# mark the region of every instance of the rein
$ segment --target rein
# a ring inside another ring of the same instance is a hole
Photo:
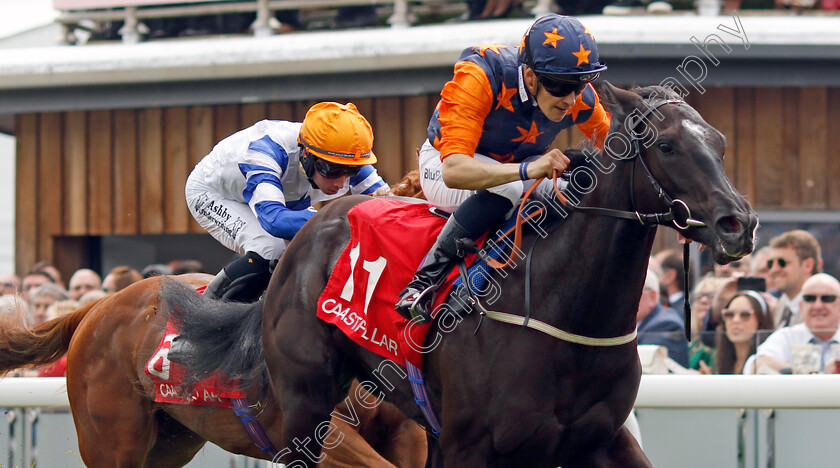
[[[558,171],[554,171],[552,179],[556,198],[565,206],[584,213],[638,221],[642,226],[666,225],[670,223],[679,230],[684,230],[690,227],[705,227],[705,223],[692,217],[690,209],[683,200],[673,198],[668,195],[652,174],[641,155],[640,134],[635,131],[635,127],[660,107],[669,104],[685,104],[682,100],[671,99],[659,101],[653,105],[648,105],[647,109],[631,127],[633,150],[630,185],[632,211],[626,211],[601,207],[575,206],[567,204],[567,199],[557,187]],[[525,317],[486,309],[480,302],[469,286],[466,266],[463,259],[459,262],[459,272],[467,291],[469,300],[479,311],[482,318],[486,316],[493,320],[534,329],[555,338],[573,343],[590,346],[616,346],[632,342],[636,337],[636,330],[623,336],[608,338],[596,338],[570,333],[530,317],[530,270],[531,254],[538,238],[536,238],[526,257],[525,300]],[[640,162],[652,186],[658,195],[666,204],[668,211],[657,213],[641,213],[637,208],[635,193],[635,161]],[[544,209],[539,209],[526,216],[522,216],[525,204],[533,191],[545,177],[541,177],[534,182],[524,195],[518,211],[514,231],[514,248],[521,250],[522,224],[538,216]],[[684,244],[684,251],[685,297],[684,308],[686,338],[690,341],[691,330],[690,319],[690,302],[688,292],[688,274],[690,262],[690,252],[688,244]],[[512,254],[505,263],[490,259],[486,262],[493,269],[504,269],[514,261]],[[683,226],[678,222],[674,212],[675,206],[680,206],[687,212]],[[481,319],[474,332],[476,334],[481,324]],[[504,236],[511,234],[509,229]]]

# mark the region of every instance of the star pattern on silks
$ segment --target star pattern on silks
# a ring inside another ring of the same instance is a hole
[[[594,42],[595,40],[594,36],[591,32],[588,28],[589,27],[584,26],[584,34],[588,34],[592,39]]]
[[[477,47],[481,56],[486,56],[486,50],[490,50],[494,52],[498,55],[501,55],[500,50],[509,47],[504,45],[498,44],[489,44],[485,45],[477,46]]]
[[[578,98],[576,102],[573,106],[569,111],[572,115],[573,121],[577,122],[578,114],[582,111],[587,110],[593,108],[587,104],[583,99]]]
[[[536,144],[536,138],[544,132],[539,131],[537,127],[536,122],[532,122],[530,129],[525,129],[521,127],[517,126],[517,130],[520,132],[521,136],[517,138],[510,140],[516,142],[529,143]]]
[[[501,155],[490,152],[489,155],[494,159],[500,162],[504,163],[508,163],[513,161],[515,155],[511,152],[504,155]]]
[[[498,103],[496,109],[503,107],[511,112],[515,112],[511,101],[512,97],[516,95],[517,91],[517,88],[507,88],[503,82],[501,85],[501,89],[497,97]]]
[[[524,35],[519,45],[517,47],[519,51],[519,53],[523,53],[522,52],[525,47],[525,41],[526,37]]]
[[[557,46],[557,42],[566,38],[559,34],[557,28],[554,28],[552,31],[544,33],[546,37],[545,42],[544,40],[543,45],[551,44],[555,49]]]
[[[584,49],[583,44],[580,44],[580,50],[571,54],[578,58],[577,66],[579,66],[583,63],[589,63],[589,56],[592,52]]]

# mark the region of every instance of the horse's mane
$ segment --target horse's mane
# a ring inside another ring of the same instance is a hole
[[[425,199],[425,197],[420,184],[420,179],[419,170],[416,169],[409,172],[396,184],[390,187],[392,195]]]

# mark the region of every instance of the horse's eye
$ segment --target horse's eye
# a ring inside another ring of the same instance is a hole
[[[662,142],[658,145],[659,150],[664,154],[671,154],[675,151],[674,150],[670,143]]]

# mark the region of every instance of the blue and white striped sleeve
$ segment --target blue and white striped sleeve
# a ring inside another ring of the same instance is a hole
[[[352,194],[363,194],[367,195],[372,193],[381,187],[386,186],[385,182],[377,172],[373,166],[369,165],[364,165],[356,176],[350,178],[349,183]]]
[[[248,203],[263,229],[273,236],[285,239],[291,239],[300,229],[306,221],[314,215],[314,210],[292,210],[287,207],[281,178],[288,166],[288,153],[277,143],[266,136],[250,143],[249,150],[240,163],[239,168],[246,180],[246,184],[243,193],[244,199]]]

